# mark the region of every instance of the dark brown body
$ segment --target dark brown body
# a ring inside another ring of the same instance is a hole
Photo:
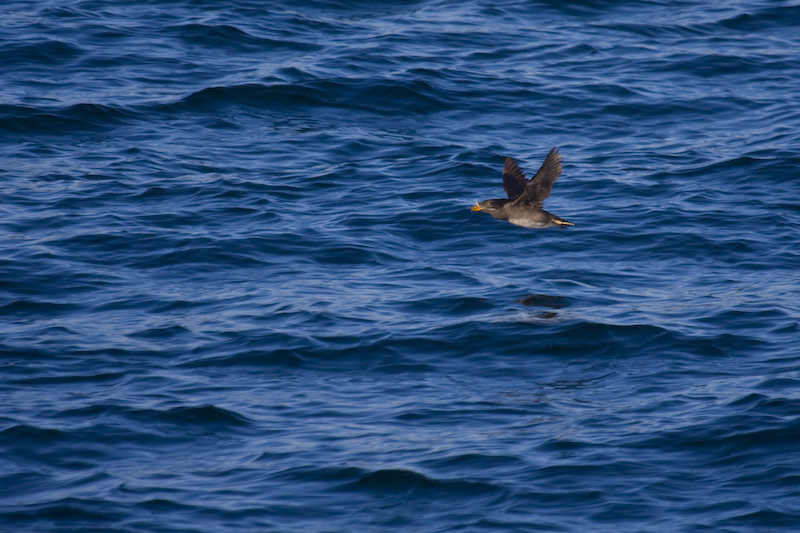
[[[472,208],[473,211],[483,211],[498,219],[507,221],[511,223],[522,227],[531,228],[564,227],[574,225],[574,224],[544,210],[527,205],[517,205],[509,200],[503,199],[493,199],[481,202]]]

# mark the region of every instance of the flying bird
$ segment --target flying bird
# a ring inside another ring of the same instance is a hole
[[[528,180],[513,158],[506,157],[503,172],[503,188],[509,199],[491,199],[480,202],[476,202],[470,211],[483,211],[498,219],[507,221],[512,224],[527,228],[566,227],[574,224],[544,210],[543,201],[550,196],[553,183],[561,175],[561,156],[556,148],[552,148],[541,167],[532,178]]]

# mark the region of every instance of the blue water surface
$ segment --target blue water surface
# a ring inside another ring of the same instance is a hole
[[[336,532],[377,531],[737,532],[797,531],[800,518],[800,5],[795,1],[548,0],[212,1],[11,0],[0,12],[0,531],[101,532],[270,531]],[[512,155],[531,176],[552,146],[560,147],[565,167],[544,207],[577,225],[568,229],[526,230],[469,210],[475,200],[500,197],[503,158]]]

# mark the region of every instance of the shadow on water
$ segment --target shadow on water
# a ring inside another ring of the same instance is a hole
[[[571,302],[568,298],[560,296],[554,296],[542,294],[530,294],[527,296],[517,300],[520,304],[531,307],[544,307],[554,309],[559,309],[570,306]]]
[[[555,296],[543,294],[530,294],[522,298],[515,300],[519,303],[526,307],[541,308],[546,308],[552,310],[542,310],[532,313],[532,318],[547,320],[551,320],[561,316],[555,310],[561,309],[570,306],[571,302],[568,298],[560,296]]]

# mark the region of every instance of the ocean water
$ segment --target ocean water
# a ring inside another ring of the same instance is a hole
[[[800,517],[800,7],[796,1],[540,0],[298,1],[202,0],[3,2],[0,15],[0,530],[37,532],[354,531],[463,532],[506,531],[700,532],[797,531]],[[577,225],[567,229],[526,230],[469,210],[474,201],[501,196],[502,158],[512,156],[531,175],[553,145],[564,155],[564,170],[544,207]]]

